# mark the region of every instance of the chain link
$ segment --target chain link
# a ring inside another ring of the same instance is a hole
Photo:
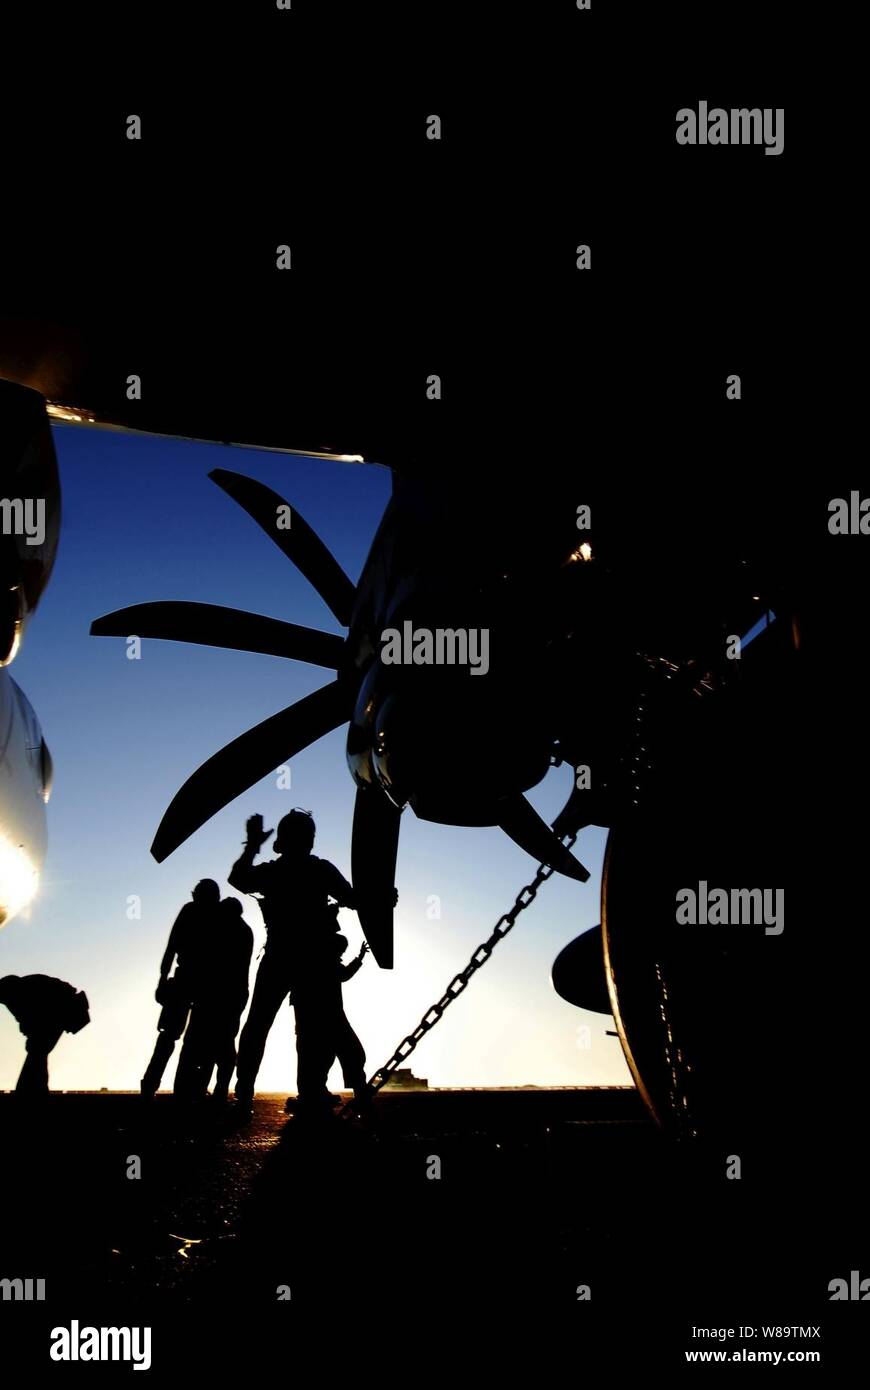
[[[533,902],[541,885],[550,878],[555,871],[554,867],[540,864],[533,880],[519,892],[511,908],[498,919],[488,939],[476,948],[465,968],[451,980],[441,998],[426,1011],[415,1029],[402,1040],[386,1063],[374,1073],[368,1083],[369,1091],[372,1095],[385,1086],[398,1066],[410,1056],[419,1043],[440,1020],[448,1006],[464,991],[473,976],[490,957],[494,948],[510,931],[523,911]],[[560,841],[569,851],[576,842],[578,832],[561,836]]]

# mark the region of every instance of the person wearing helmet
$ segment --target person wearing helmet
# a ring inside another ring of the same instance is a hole
[[[228,875],[230,886],[259,899],[268,937],[257,974],[250,1010],[239,1044],[235,1096],[239,1104],[249,1109],[268,1035],[283,1001],[292,989],[296,1014],[297,1083],[300,1113],[323,1112],[331,1106],[325,1080],[335,1052],[333,1041],[339,1019],[331,1005],[334,974],[335,904],[355,908],[354,889],[333,864],[312,854],[316,829],[311,813],[296,808],[280,820],[274,842],[277,857],[259,865],[253,861],[274,831],[264,831],[262,815],[247,820],[245,848]]]

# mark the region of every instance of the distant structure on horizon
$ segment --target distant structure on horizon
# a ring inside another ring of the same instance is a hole
[[[424,1090],[429,1088],[428,1080],[416,1077],[410,1068],[403,1069],[399,1068],[392,1075],[389,1081],[385,1084],[384,1089]]]

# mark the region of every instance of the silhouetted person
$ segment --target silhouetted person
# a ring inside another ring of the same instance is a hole
[[[87,996],[65,981],[39,974],[21,977],[10,975],[0,979],[0,1002],[6,1006],[18,1022],[20,1030],[26,1037],[26,1058],[16,1086],[16,1093],[25,1096],[46,1096],[48,1092],[48,1057],[64,1032],[78,1033],[90,1020]]]
[[[358,972],[369,949],[365,942],[356,957],[346,965],[341,960],[348,943],[344,935],[336,934],[332,939],[333,956],[323,983],[321,1005],[323,1011],[321,1028],[325,1053],[326,1075],[337,1057],[341,1068],[345,1087],[352,1090],[358,1106],[366,1104],[370,1098],[365,1075],[366,1055],[362,1044],[345,1014],[342,995],[342,984],[352,978]],[[289,1002],[295,1008],[295,1000],[292,993]]]
[[[248,998],[249,969],[253,947],[253,932],[242,916],[242,903],[234,897],[220,901],[215,925],[200,963],[190,1020],[185,1035],[179,1066],[191,1080],[191,1092],[197,1096],[205,1096],[213,1070],[218,1068],[213,1097],[220,1102],[226,1101],[230,1082],[236,1063],[236,1040],[241,1016]]]
[[[160,967],[160,979],[154,996],[162,1007],[158,1022],[158,1037],[153,1054],[141,1082],[142,1096],[153,1097],[159,1088],[162,1077],[177,1041],[185,1029],[195,994],[202,957],[215,926],[220,893],[217,883],[205,878],[192,890],[192,901],[182,907],[173,925]],[[180,1059],[175,1078],[174,1090],[177,1095],[191,1094],[196,1079],[186,1066],[182,1067]],[[175,973],[169,977],[175,962]]]
[[[352,1089],[357,1102],[365,1102],[368,1098],[365,1070],[366,1055],[361,1041],[347,1018],[344,1009],[341,986],[358,972],[369,949],[364,941],[357,956],[345,966],[341,959],[347,946],[346,938],[339,934],[334,943],[338,964],[339,1017],[335,1040],[335,1053],[341,1067],[345,1087]]]
[[[259,897],[267,932],[267,944],[258,970],[250,1012],[240,1038],[235,1095],[241,1105],[250,1105],[268,1034],[283,1000],[292,988],[296,1015],[297,1087],[302,1109],[317,1110],[330,1104],[325,1078],[335,1052],[323,1031],[336,1025],[336,1015],[324,1013],[324,987],[335,974],[334,938],[336,913],[328,908],[330,896],[340,905],[355,907],[354,890],[334,865],[312,854],[316,828],[310,813],[294,809],[279,821],[274,847],[279,857],[257,866],[252,862],[273,831],[264,831],[261,815],[248,819],[246,846],[227,878],[237,890]]]

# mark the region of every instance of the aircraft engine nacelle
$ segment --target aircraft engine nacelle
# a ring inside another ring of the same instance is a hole
[[[0,379],[0,666],[10,664],[21,642],[28,619],[34,611],[51,574],[56,552],[60,525],[60,492],[54,446],[44,400],[37,392]]]
[[[35,391],[7,381],[0,381],[0,927],[29,904],[37,889],[46,846],[46,804],[51,788],[52,764],[38,720],[26,697],[6,669],[17,653],[29,619],[38,604],[53,567],[60,525],[60,491],[53,440],[43,397]]]
[[[27,699],[6,670],[0,670],[0,927],[29,904],[37,890],[46,847],[46,803],[50,794],[52,772],[51,759],[35,714]]]

